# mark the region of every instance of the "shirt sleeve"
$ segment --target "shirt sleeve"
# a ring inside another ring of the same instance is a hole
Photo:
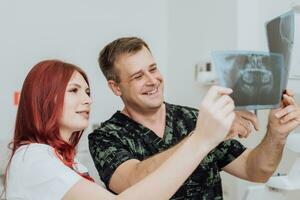
[[[246,149],[239,141],[232,139],[231,140],[227,140],[218,145],[213,152],[216,157],[218,167],[220,171],[227,165],[240,156]]]
[[[26,187],[26,189],[29,199],[34,200],[38,200],[43,199],[48,200],[58,200],[62,199],[65,194],[70,190],[73,185],[79,181],[82,177],[75,172],[64,164],[56,155],[53,148],[47,146],[35,145],[30,145],[24,154],[24,165],[19,167],[24,167],[24,179],[22,179],[26,182],[22,184]]]
[[[89,141],[89,149],[96,168],[101,179],[108,189],[109,182],[113,174],[118,167],[124,162],[131,159],[137,159],[126,147],[117,136],[111,132],[105,132],[96,130],[88,136]]]

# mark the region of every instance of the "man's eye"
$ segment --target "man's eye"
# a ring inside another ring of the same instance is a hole
[[[150,69],[150,72],[155,72],[157,69],[157,67],[153,67],[155,68]]]
[[[138,79],[142,78],[142,75],[138,75],[134,77],[134,79]]]

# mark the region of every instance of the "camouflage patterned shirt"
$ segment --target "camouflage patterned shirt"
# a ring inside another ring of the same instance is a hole
[[[112,175],[118,166],[129,159],[134,159],[143,160],[148,158],[173,146],[179,142],[195,128],[198,112],[198,110],[192,108],[170,104],[166,103],[166,124],[164,136],[163,138],[158,137],[154,132],[140,124],[118,111],[108,120],[101,124],[100,128],[93,131],[89,136],[89,149],[96,167],[101,178],[107,186]],[[246,149],[237,140],[228,140],[222,143],[207,155],[192,174],[180,188],[171,199],[174,200],[181,200],[185,199],[192,200],[218,200],[222,199],[222,190],[220,174],[221,169],[240,155]]]

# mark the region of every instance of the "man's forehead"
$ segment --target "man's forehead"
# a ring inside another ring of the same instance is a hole
[[[134,73],[137,71],[142,70],[146,70],[154,64],[155,64],[155,62],[152,56],[153,55],[144,55],[148,53],[140,52],[138,52],[134,54],[125,54],[121,56],[120,57],[116,62],[115,66],[119,72],[130,73]]]

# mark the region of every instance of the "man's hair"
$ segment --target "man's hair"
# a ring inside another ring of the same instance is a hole
[[[145,47],[150,51],[150,50],[146,42],[139,38],[135,37],[123,37],[115,40],[110,43],[104,47],[101,51],[99,55],[98,62],[101,70],[107,80],[112,80],[118,83],[120,82],[120,78],[117,69],[115,68],[115,64],[120,57],[125,54],[134,54],[141,50],[144,46]]]

